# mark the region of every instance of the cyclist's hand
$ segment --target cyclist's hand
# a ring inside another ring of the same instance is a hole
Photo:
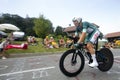
[[[73,45],[77,48],[81,48],[79,47],[83,46],[83,43],[77,43]]]

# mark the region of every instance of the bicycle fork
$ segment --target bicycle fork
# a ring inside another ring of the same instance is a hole
[[[78,50],[75,50],[75,51],[72,56],[71,62],[71,66],[72,64],[74,66],[77,62],[77,56]]]

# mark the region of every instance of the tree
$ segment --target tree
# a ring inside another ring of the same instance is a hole
[[[0,21],[1,25],[3,23],[9,23],[14,25],[18,27],[18,29],[19,27],[21,31],[25,32],[26,36],[28,35],[35,36],[36,36],[35,31],[33,29],[34,23],[34,19],[36,18],[30,18],[29,19],[28,14],[26,18],[22,18],[21,16],[14,14],[15,15],[11,14],[5,13],[7,14],[0,14]],[[8,32],[7,30],[6,32]]]
[[[39,15],[41,16],[39,18],[34,20],[34,28],[35,32],[38,37],[45,38],[45,36],[49,35],[47,34],[52,34],[53,33],[53,29],[51,21],[47,19],[45,19],[43,15]]]
[[[47,19],[44,18],[42,14],[39,18],[29,18],[28,14],[26,17],[27,18],[24,18],[18,15],[14,14],[15,15],[11,14],[5,13],[7,14],[0,14],[0,24],[5,23],[9,23],[14,25],[18,27],[18,29],[19,27],[21,31],[25,32],[26,36],[31,36],[29,35],[33,36],[42,37],[42,38],[49,34],[53,34],[54,33],[51,21]]]
[[[63,30],[64,29],[60,26],[57,26],[56,30],[55,31],[55,35],[57,36],[58,35],[62,35],[63,36],[64,35]]]

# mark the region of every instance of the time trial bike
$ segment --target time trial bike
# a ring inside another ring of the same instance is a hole
[[[92,62],[92,58],[89,52],[86,51],[85,47],[86,45],[84,44],[78,47],[79,48],[74,47],[73,49],[68,50],[62,54],[62,55],[59,62],[59,67],[62,73],[67,76],[69,77],[73,77],[78,75],[83,69],[85,65],[85,59],[87,58],[90,64]],[[97,41],[95,45],[96,58],[99,65],[97,66],[100,71],[105,72],[111,69],[113,65],[113,62],[114,60],[112,51],[110,49],[106,48],[105,47],[98,50],[98,38]],[[73,45],[77,42],[78,38],[70,37],[69,35],[69,38],[73,40]]]

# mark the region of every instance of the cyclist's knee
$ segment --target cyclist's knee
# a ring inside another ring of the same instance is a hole
[[[93,44],[89,43],[87,43],[87,49],[93,49]]]

